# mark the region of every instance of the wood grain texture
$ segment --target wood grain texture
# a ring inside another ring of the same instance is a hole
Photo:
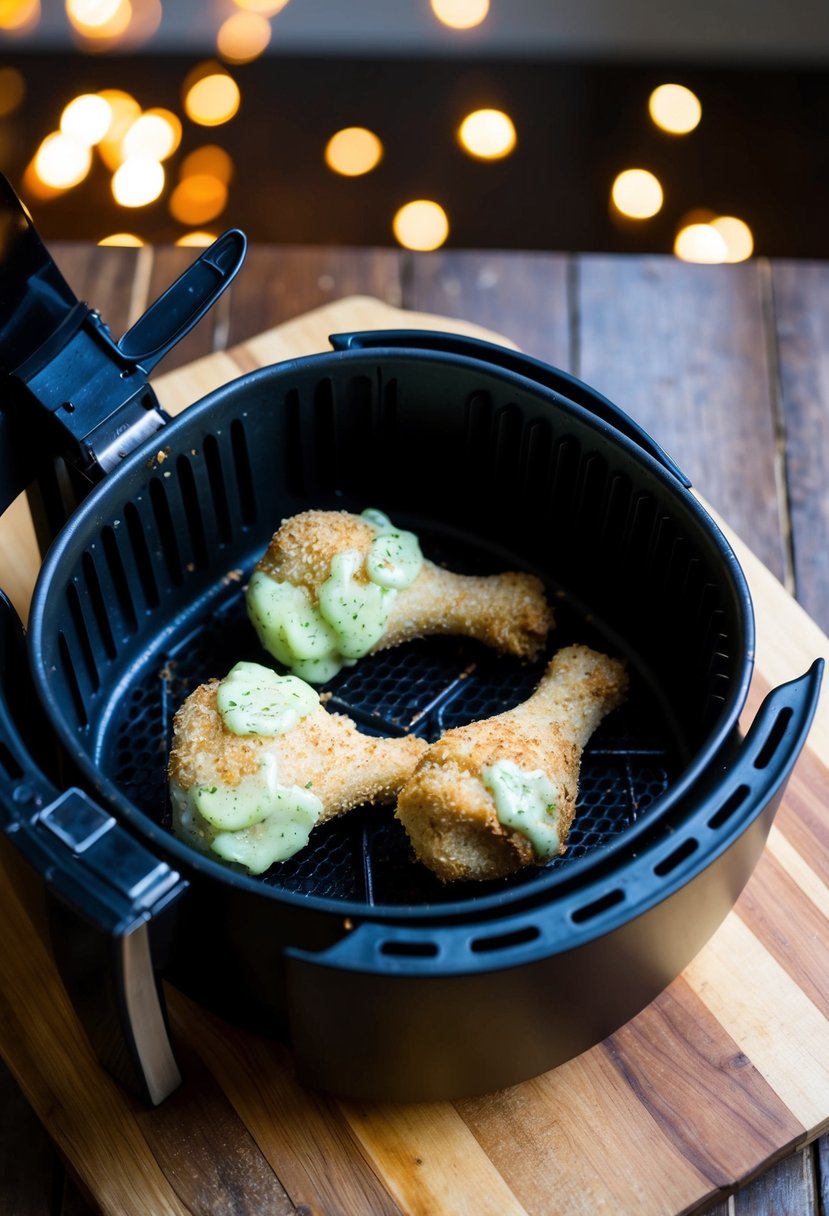
[[[829,563],[827,559],[827,539],[829,535],[829,422],[826,411],[829,400],[829,266],[819,264],[782,262],[774,264],[772,277],[775,329],[782,401],[788,501],[794,542],[793,551],[795,588],[798,599],[823,629],[829,629]]]
[[[22,1093],[7,1067],[0,1061],[0,1211],[7,1214],[23,1213],[27,1216],[52,1216],[54,1195],[61,1182],[60,1171],[50,1138]]]
[[[829,1117],[829,1022],[821,950],[828,951],[829,850],[826,805],[829,714],[824,697],[807,750],[793,777],[761,866],[734,912],[680,980],[606,1043],[541,1078],[479,1100],[419,1107],[364,1106],[310,1093],[297,1085],[285,1050],[222,1023],[173,993],[172,1028],[186,1065],[185,1086],[171,1106],[140,1112],[101,1072],[90,1055],[45,953],[9,892],[0,889],[4,937],[10,931],[12,947],[0,951],[0,1047],[40,1116],[106,1212],[246,1212],[381,1213],[628,1214],[662,1216],[723,1207],[724,1197],[778,1156],[819,1133]],[[363,295],[319,309],[226,354],[210,356],[159,381],[170,402],[186,406],[208,387],[260,362],[323,348],[332,329],[416,322]],[[758,672],[753,705],[770,685],[799,674],[828,640],[730,531],[758,607]],[[742,1214],[771,1213],[778,1194],[806,1196],[801,1157],[796,1154],[724,1205]],[[725,439],[716,427],[703,441],[712,449]],[[694,350],[687,342],[674,349],[693,364]],[[558,283],[548,323],[556,329]],[[227,335],[233,332],[235,301],[231,295]]]
[[[566,370],[572,370],[573,359],[569,289],[571,261],[563,254],[506,254],[495,251],[442,251],[434,255],[407,255],[403,272],[404,293],[403,304],[407,308],[475,322],[509,339],[527,353]]]
[[[577,374],[631,414],[675,459],[705,499],[713,505],[775,576],[785,581],[791,574],[783,537],[780,474],[776,457],[776,405],[770,373],[763,278],[755,261],[735,266],[686,266],[674,259],[588,256],[579,261],[579,350]]]

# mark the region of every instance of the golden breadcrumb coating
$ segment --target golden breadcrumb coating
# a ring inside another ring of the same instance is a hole
[[[416,638],[441,634],[467,636],[509,655],[531,659],[539,656],[554,622],[541,580],[527,573],[511,572],[485,576],[468,576],[450,572],[424,559],[421,570],[411,585],[397,592],[383,636],[371,652],[376,652]],[[331,561],[339,553],[351,548],[365,555],[377,533],[374,528],[358,516],[347,512],[310,510],[284,520],[256,568],[276,580],[304,587],[316,604],[318,589],[330,575]],[[356,583],[368,583],[364,567],[354,574]]]
[[[567,836],[575,814],[582,749],[602,718],[625,699],[628,682],[623,663],[576,644],[560,650],[551,661],[535,693],[521,705],[492,718],[449,730],[426,751],[399,795],[396,814],[405,827],[416,856],[445,881],[494,879],[539,861],[527,836],[499,822],[493,797],[482,781],[481,770],[506,759],[525,771],[543,770],[556,787],[560,852],[564,851]]]
[[[197,786],[236,786],[244,777],[259,771],[265,752],[276,756],[279,784],[311,789],[324,805],[318,824],[363,803],[391,802],[427,745],[418,737],[380,738],[361,733],[347,716],[327,712],[321,705],[283,734],[239,736],[226,729],[217,707],[218,679],[198,687],[186,700],[174,716],[172,745],[169,763],[169,782],[185,792]]]

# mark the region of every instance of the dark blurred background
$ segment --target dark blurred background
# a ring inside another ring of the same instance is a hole
[[[0,0],[0,168],[24,198],[43,237],[198,242],[234,224],[255,240],[280,242],[678,253],[694,260],[736,260],[751,255],[829,257],[826,203],[829,192],[829,6],[824,0],[686,2],[625,0],[282,0]],[[684,86],[672,99],[689,110],[692,129],[672,132],[648,106],[654,90],[667,84]],[[498,112],[478,121],[490,150],[469,151],[458,135],[464,118],[480,110]],[[360,161],[339,172],[328,141],[350,127],[371,133],[339,138]],[[650,176],[624,179],[629,195],[612,194],[619,175],[634,168]]]

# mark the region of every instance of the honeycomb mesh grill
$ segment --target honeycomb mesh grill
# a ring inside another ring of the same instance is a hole
[[[532,693],[553,650],[576,641],[614,652],[593,619],[587,620],[560,589],[555,594],[557,624],[548,654],[532,665],[497,656],[476,642],[452,638],[424,639],[370,656],[329,682],[328,709],[349,714],[362,731],[396,736],[411,731],[431,741],[452,727],[499,713],[525,700]],[[236,583],[211,600],[198,623],[174,633],[164,655],[155,654],[138,672],[126,696],[122,693],[99,719],[105,724],[94,748],[102,770],[138,808],[155,821],[169,826],[166,768],[173,713],[197,684],[226,672],[237,660],[267,661],[247,620],[241,583]],[[493,883],[443,885],[413,858],[405,833],[389,807],[363,807],[321,826],[298,856],[271,868],[261,881],[283,890],[335,900],[397,906],[422,906],[472,897],[537,880],[541,870],[532,866],[515,877]],[[603,722],[584,751],[578,808],[565,855],[548,862],[544,870],[561,867],[603,846],[632,824],[667,788],[679,770],[679,750],[649,683],[632,667],[629,700]],[[461,560],[447,562],[456,569],[476,567],[467,550]]]

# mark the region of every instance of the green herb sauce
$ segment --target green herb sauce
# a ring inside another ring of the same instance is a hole
[[[316,605],[305,588],[278,581],[260,571],[253,572],[246,595],[248,613],[263,647],[295,675],[312,683],[322,683],[372,650],[383,637],[396,593],[413,583],[422,568],[422,556],[416,535],[396,528],[382,512],[368,508],[360,517],[377,531],[365,558],[356,550],[343,551],[332,559],[329,576],[316,591]],[[357,574],[367,577],[368,583],[357,581]]]
[[[483,769],[481,773],[482,782],[492,796],[495,803],[497,817],[502,824],[523,834],[530,841],[537,857],[546,860],[558,854],[560,846],[556,788],[542,770],[526,771],[505,759]]]
[[[255,663],[238,662],[220,683],[217,692],[217,707],[225,728],[238,736],[262,735],[271,736],[284,733],[293,728],[300,719],[319,708],[319,696],[308,684],[292,675],[280,676],[270,669]]]

